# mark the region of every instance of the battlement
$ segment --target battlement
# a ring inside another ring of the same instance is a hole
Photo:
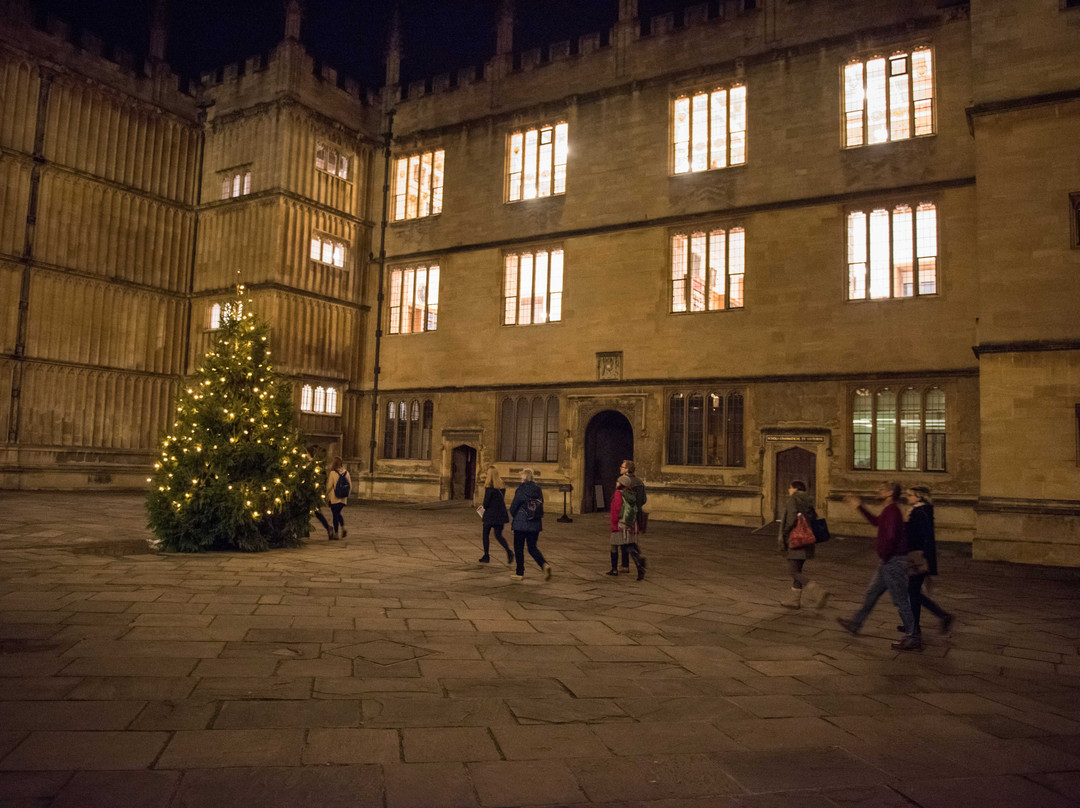
[[[76,30],[69,22],[50,14],[41,22],[16,3],[0,19],[0,39],[11,48],[59,65],[77,74],[84,75],[129,96],[163,107],[176,114],[193,119],[197,112],[194,102],[194,92],[168,65],[148,59],[143,60],[124,48],[108,42],[95,32],[87,30]]]
[[[478,69],[473,66],[387,90],[396,96],[389,99],[396,107],[399,132],[418,131],[509,112],[522,107],[522,99],[531,99],[531,105],[592,93],[611,87],[666,77],[671,80],[712,74],[737,76],[748,61],[774,59],[816,42],[858,40],[859,47],[908,29],[913,32],[936,20],[951,20],[947,8],[954,0],[912,0],[901,5],[887,0],[870,0],[854,5],[847,0],[807,0],[779,5],[775,14],[764,15],[760,0],[724,0],[687,6],[680,10],[639,20],[636,0],[621,0],[618,20],[608,29],[539,47],[495,54]],[[440,99],[454,93],[453,107]]]
[[[753,0],[721,0],[712,13],[708,2],[684,8],[681,13],[672,12],[640,20],[635,17],[619,20],[609,29],[583,34],[572,40],[564,40],[503,55],[496,55],[479,67],[471,65],[452,72],[412,81],[400,89],[400,101],[406,102],[467,88],[478,83],[496,80],[513,81],[514,77],[556,65],[582,64],[582,70],[589,73],[595,82],[594,66],[590,58],[599,55],[605,58],[614,46],[630,49],[646,50],[660,39],[668,46],[670,37],[707,33],[720,24],[736,25],[744,32],[756,24],[760,15]]]

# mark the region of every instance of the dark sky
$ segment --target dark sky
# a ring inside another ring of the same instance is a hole
[[[167,0],[169,21],[168,61],[181,74],[190,78],[253,54],[267,51],[283,38],[284,0]],[[404,59],[401,76],[405,82],[487,61],[493,53],[498,0],[396,0],[401,6]],[[310,54],[371,87],[380,87],[384,81],[385,43],[394,0],[305,0],[302,38]],[[617,20],[618,0],[516,0],[515,52],[607,29]],[[120,46],[141,58],[146,52],[152,0],[29,0],[40,21],[50,12],[70,23],[77,30],[89,30],[102,36],[110,46]],[[639,14],[643,19],[692,4],[686,0],[639,0]]]

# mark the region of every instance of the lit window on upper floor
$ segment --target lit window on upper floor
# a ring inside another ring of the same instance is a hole
[[[745,270],[745,232],[743,228],[711,226],[680,229],[671,235],[671,309],[672,313],[715,311],[742,308],[744,303],[743,287]]]
[[[393,268],[389,274],[389,334],[417,333],[437,330],[440,267],[436,264],[409,267]]]
[[[672,125],[673,139],[673,174],[703,171],[744,164],[746,160],[746,87],[742,85],[727,87],[678,96],[674,101]]]
[[[563,283],[563,249],[553,248],[507,253],[504,257],[504,325],[527,325],[561,321]]]
[[[230,171],[222,174],[221,198],[225,199],[234,198],[251,193],[251,170],[244,170],[242,171]]]
[[[923,48],[907,53],[896,53],[888,57],[877,57],[850,63],[843,68],[844,118],[844,145],[848,148],[931,135],[935,132],[934,109],[934,81],[931,49]]]
[[[393,217],[395,221],[436,215],[442,212],[445,150],[436,150],[399,158],[395,162],[395,173],[393,197]]]
[[[932,203],[926,202],[914,205],[904,203],[847,212],[848,299],[855,300],[901,298],[936,294],[938,290],[937,275],[938,252],[936,208]]]
[[[323,234],[313,234],[311,239],[310,258],[319,263],[337,268],[345,268],[347,248],[344,242]]]
[[[337,388],[330,386],[313,386],[305,383],[301,388],[300,408],[302,412],[321,414],[338,414],[338,408],[339,394]]]
[[[565,194],[568,150],[568,125],[564,122],[510,133],[508,139],[507,180],[507,201],[512,202]]]
[[[239,319],[242,315],[242,304],[238,302],[236,303],[215,303],[211,306],[209,330],[218,330],[222,325],[224,320],[231,318]]]
[[[319,143],[316,148],[315,166],[318,170],[343,179],[349,179],[349,156],[334,146],[323,143]]]

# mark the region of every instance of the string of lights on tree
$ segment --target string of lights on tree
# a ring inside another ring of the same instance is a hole
[[[318,469],[303,444],[296,426],[290,385],[275,373],[270,363],[269,325],[255,314],[250,300],[244,298],[244,286],[238,285],[236,299],[223,310],[221,324],[199,370],[178,393],[174,424],[161,443],[161,454],[154,467],[147,504],[150,525],[164,550],[188,552],[213,549],[254,551],[297,545],[307,536],[310,513],[322,503]]]

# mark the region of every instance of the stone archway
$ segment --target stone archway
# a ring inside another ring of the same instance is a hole
[[[455,447],[452,451],[451,458],[451,470],[449,484],[449,498],[453,500],[459,499],[470,500],[474,497],[476,476],[477,450],[471,446],[463,444]]]
[[[603,410],[592,417],[586,427],[584,441],[584,482],[581,501],[583,514],[607,508],[612,497],[620,463],[624,460],[633,458],[634,440],[633,428],[628,418],[620,412],[613,410]],[[602,501],[598,501],[597,486],[602,489]]]

